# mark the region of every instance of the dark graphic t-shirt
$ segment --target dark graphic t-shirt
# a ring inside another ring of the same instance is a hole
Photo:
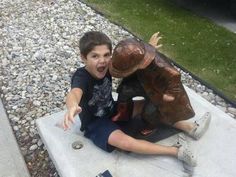
[[[111,116],[113,112],[114,106],[114,101],[112,97],[112,81],[111,76],[108,71],[106,75],[103,79],[96,79],[91,76],[87,70],[83,67],[78,69],[77,69],[72,78],[71,84],[71,88],[78,88],[82,89],[83,93],[80,104],[82,111],[80,114],[81,124],[81,130],[83,131],[90,122],[97,118],[102,118]]]

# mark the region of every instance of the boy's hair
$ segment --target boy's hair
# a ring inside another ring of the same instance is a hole
[[[112,49],[112,44],[110,38],[105,34],[101,32],[97,31],[88,31],[90,32],[86,32],[81,38],[79,42],[79,46],[80,52],[85,58],[89,52],[93,50],[95,46],[100,45],[107,45],[107,46],[109,49],[111,53]]]

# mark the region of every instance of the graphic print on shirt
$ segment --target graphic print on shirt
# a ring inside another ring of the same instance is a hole
[[[94,115],[100,117],[104,116],[106,112],[105,113],[105,108],[109,108],[107,109],[111,110],[113,105],[112,102],[111,92],[112,90],[111,81],[107,78],[106,77],[101,85],[95,85],[93,89],[93,95],[91,99],[89,100],[88,105],[91,106],[97,106],[97,109]]]

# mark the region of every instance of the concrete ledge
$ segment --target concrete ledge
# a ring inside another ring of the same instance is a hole
[[[20,152],[19,148],[12,130],[10,126],[9,121],[6,114],[1,99],[0,102],[0,177],[28,177],[30,176],[24,160],[23,157]]]
[[[75,124],[68,132],[63,130],[55,125],[63,119],[64,112],[60,112],[43,118],[37,119],[36,123],[41,137],[61,177],[94,177],[98,174],[108,169],[113,176],[120,177],[150,177],[154,176],[177,177],[182,177],[186,175],[181,162],[171,157],[163,156],[141,155],[119,151],[115,151],[111,153],[106,153],[95,146],[87,139],[83,137],[83,133],[79,131],[80,123],[78,118]],[[212,121],[208,132],[198,141],[192,140],[193,145],[197,155],[198,155],[198,165],[194,170],[194,176],[199,177],[235,177],[236,175],[234,164],[236,164],[236,151],[234,150],[236,145],[236,121],[232,118],[216,107],[214,106],[191,90],[187,88],[186,89],[193,107],[196,112],[196,116],[192,119],[196,119],[202,115],[207,111],[210,111],[212,115]],[[75,151],[72,147],[72,143],[78,140],[83,143],[83,148]],[[158,143],[167,145],[174,141],[176,135],[158,142]]]

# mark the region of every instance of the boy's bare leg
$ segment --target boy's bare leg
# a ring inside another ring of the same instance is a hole
[[[187,133],[188,135],[197,140],[201,138],[204,135],[208,128],[211,121],[211,114],[208,112],[206,112],[202,117],[197,120],[193,122],[186,121],[180,121],[175,123],[174,126],[174,127],[183,131]]]
[[[111,133],[111,134],[108,139],[108,143],[113,146],[126,151],[129,151],[142,154],[163,155],[168,155],[173,156],[187,164],[193,167],[197,165],[196,158],[194,154],[193,154],[189,145],[185,138],[182,139],[180,135],[178,139],[178,143],[173,145],[174,146],[164,146],[156,144],[143,140],[136,139],[129,136],[124,133],[120,130],[116,130]]]
[[[194,123],[190,122],[188,122],[184,120],[185,121],[179,121],[174,124],[174,127],[183,131],[187,133],[191,131],[194,127]]]
[[[131,137],[132,136],[127,135],[120,130],[114,130],[116,131],[112,132],[110,136],[109,135],[108,143],[113,146],[126,151],[129,151],[137,153],[144,154],[169,155],[177,157],[178,152],[178,148],[176,147],[172,147],[164,146],[148,142],[148,141],[136,139]]]

